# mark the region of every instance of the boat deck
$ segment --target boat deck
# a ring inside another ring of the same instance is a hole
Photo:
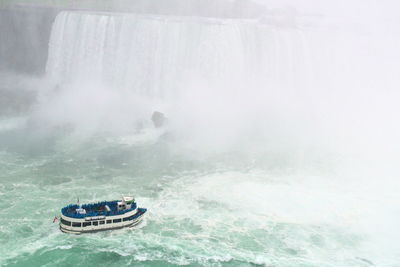
[[[118,203],[118,199],[114,201],[106,201],[95,203],[88,204],[84,204],[80,206],[76,204],[71,204],[61,209],[61,213],[65,216],[73,218],[81,218],[99,216],[108,216],[121,215],[128,212],[136,209],[137,207],[136,203],[132,203],[132,208],[119,211],[117,207]],[[80,214],[75,210],[80,208],[85,209],[87,214]],[[110,210],[107,210],[106,206],[108,206]]]

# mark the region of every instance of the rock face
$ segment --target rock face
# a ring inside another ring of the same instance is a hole
[[[50,35],[53,21],[60,10],[56,8],[30,5],[2,8],[0,2],[0,31],[1,35],[0,40],[0,70],[4,71],[15,71],[20,73],[33,74],[41,74],[45,73],[45,68],[47,59]]]
[[[167,121],[167,119],[164,114],[158,111],[153,112],[153,113],[151,118],[153,123],[156,128],[160,128],[160,127],[164,126]]]

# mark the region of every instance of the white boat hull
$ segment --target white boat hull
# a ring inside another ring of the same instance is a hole
[[[108,216],[98,217],[91,220],[85,219],[78,219],[72,218],[62,215],[60,222],[60,230],[65,233],[73,234],[92,233],[103,231],[120,229],[123,228],[133,227],[139,224],[142,220],[145,214],[145,212],[142,213],[133,220],[124,221],[123,219],[136,214],[139,210],[134,210],[137,212],[130,212],[122,215],[116,216]],[[72,226],[75,224],[80,224],[80,227]],[[83,226],[84,223],[89,224],[88,226]],[[118,220],[120,222],[113,222]],[[104,222],[101,225],[100,222]],[[68,222],[67,224],[64,222]],[[112,221],[109,223],[107,222]]]

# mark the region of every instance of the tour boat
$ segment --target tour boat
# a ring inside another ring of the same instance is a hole
[[[139,208],[136,203],[134,197],[122,197],[122,200],[106,201],[88,204],[71,204],[61,209],[60,228],[61,232],[77,234],[117,229],[135,226],[142,220],[147,210],[146,208]]]

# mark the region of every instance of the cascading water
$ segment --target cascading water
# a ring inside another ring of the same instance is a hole
[[[86,112],[86,108],[92,106],[87,100],[91,94],[102,95],[117,95],[128,101],[118,101],[120,109],[125,111],[118,117],[124,117],[126,113],[142,115],[125,118],[131,124],[137,124],[139,120],[147,119],[153,110],[161,109],[169,115],[177,131],[204,139],[220,142],[223,139],[234,142],[236,132],[242,131],[242,125],[255,120],[263,121],[274,112],[297,109],[299,104],[294,101],[294,97],[303,97],[307,101],[307,93],[301,95],[298,90],[307,89],[311,82],[314,74],[312,62],[315,58],[309,52],[309,31],[290,27],[280,27],[264,24],[257,20],[154,16],[117,13],[61,12],[54,22],[49,45],[49,55],[47,65],[47,75],[59,86],[68,86],[68,84],[79,84],[83,86],[71,86],[84,95],[82,113]],[[63,109],[74,113],[77,108],[68,104],[69,95],[72,89],[65,89],[60,105],[68,105]],[[141,99],[142,107],[132,110],[133,103],[137,103],[137,99]],[[87,125],[99,120],[98,116],[83,122]],[[259,126],[271,128],[270,121]],[[57,122],[62,122],[62,115],[58,115]],[[208,132],[211,127],[218,132]],[[75,95],[71,101],[77,102]],[[103,123],[107,118],[99,118]],[[110,107],[115,113],[116,107]],[[71,124],[83,124],[75,121]],[[186,133],[190,129],[194,130],[190,133]],[[101,129],[107,128],[100,124]],[[58,101],[51,99],[50,103]],[[277,107],[277,103],[284,105]]]
[[[142,94],[160,97],[172,94],[185,86],[185,78],[194,76],[207,84],[235,85],[237,82],[250,81],[255,78],[264,78],[277,79],[281,82],[297,83],[295,69],[299,68],[298,64],[305,61],[304,34],[296,29],[276,29],[259,23],[255,20],[225,20],[198,18],[143,16],[138,15],[77,12],[61,12],[54,23],[50,41],[49,57],[46,72],[58,82],[93,77],[100,79],[110,86],[132,90]],[[308,76],[309,70],[303,70],[301,76]]]

